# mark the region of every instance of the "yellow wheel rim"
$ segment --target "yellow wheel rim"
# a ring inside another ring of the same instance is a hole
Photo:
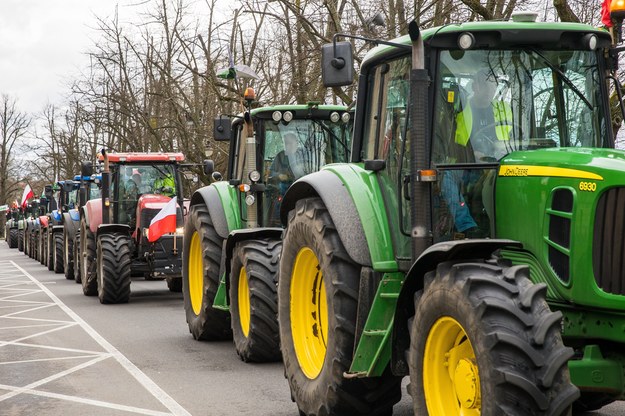
[[[427,337],[423,359],[423,379],[424,391],[428,412],[431,416],[476,416],[481,414],[481,399],[479,373],[475,353],[463,327],[454,319],[450,317],[443,317],[436,321]]]
[[[305,247],[300,250],[296,257],[293,269],[290,293],[290,305],[291,327],[295,352],[301,369],[309,379],[315,379],[319,374],[323,366],[327,349],[328,318],[327,303],[324,281],[317,257],[311,249]]]
[[[189,295],[193,311],[196,315],[200,314],[203,298],[203,270],[202,249],[199,235],[196,230],[192,236],[188,256],[188,281]]]
[[[246,338],[248,336],[249,332],[251,316],[250,309],[250,294],[248,281],[245,267],[242,267],[239,274],[238,291],[238,310],[241,328],[244,335]]]

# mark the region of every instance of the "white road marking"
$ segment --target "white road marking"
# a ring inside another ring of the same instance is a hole
[[[88,362],[72,368],[21,388],[12,388],[13,392],[0,396],[0,402],[6,400],[7,396],[12,397],[21,393],[30,393],[29,390],[53,380],[105,359],[110,355],[149,392],[175,416],[192,416],[186,410],[147,376],[126,357],[96,331],[46,287],[25,270],[14,262],[10,261],[11,264],[29,278],[32,283],[36,285],[62,310],[72,319],[100,345],[108,354],[102,356]],[[48,305],[22,311],[0,317],[11,317],[16,314],[45,308]],[[72,400],[86,403],[91,399],[76,398],[72,396]],[[106,407],[121,406],[111,403],[97,402]]]

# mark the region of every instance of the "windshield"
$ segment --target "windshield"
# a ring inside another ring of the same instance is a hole
[[[433,163],[463,163],[496,161],[513,150],[528,150],[546,147],[602,147],[608,142],[608,127],[602,107],[601,85],[595,52],[587,51],[487,50],[455,51],[440,51],[440,61],[437,73],[435,96]],[[471,124],[478,114],[484,125]],[[461,152],[453,151],[453,146],[459,144],[463,148]]]
[[[322,166],[331,163],[347,162],[350,154],[351,122],[334,122],[324,119],[296,119],[286,124],[277,124],[270,120],[263,122],[263,130],[265,134],[265,145],[263,163],[263,179],[268,186],[263,205],[264,212],[268,215],[266,225],[271,226],[279,226],[279,208],[281,199],[290,185],[296,180],[304,175],[319,171]]]

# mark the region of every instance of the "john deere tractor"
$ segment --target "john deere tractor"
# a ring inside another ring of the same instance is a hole
[[[100,302],[108,304],[129,302],[131,275],[141,275],[147,278],[166,278],[170,291],[181,291],[181,261],[183,212],[179,204],[176,210],[176,226],[180,228],[180,234],[169,233],[152,242],[148,242],[148,231],[151,221],[174,196],[182,203],[182,189],[179,169],[184,158],[183,153],[110,153],[103,150],[98,159],[103,162],[101,198],[91,199],[81,206],[80,243],[81,264],[80,269],[83,293],[88,296],[98,295]],[[82,176],[91,176],[90,164],[84,163]]]
[[[306,105],[284,105],[251,109],[233,119],[232,124],[224,118],[215,120],[217,139],[230,139],[230,153],[227,180],[219,180],[195,192],[192,196],[189,217],[185,225],[183,259],[183,293],[187,324],[194,338],[200,340],[213,340],[234,337],[235,350],[243,361],[271,361],[280,359],[276,293],[278,265],[282,232],[280,225],[279,210],[282,198],[287,188],[299,177],[318,170],[324,164],[347,161],[352,122],[350,113],[345,107],[310,104]],[[221,179],[220,173],[213,173],[214,178]]]
[[[301,415],[388,415],[400,397],[400,378],[409,376],[415,415],[446,416],[475,415],[568,415],[573,407],[590,411],[625,396],[625,240],[625,152],[613,149],[608,86],[620,91],[614,74],[617,52],[608,33],[583,24],[535,22],[536,14],[516,14],[511,21],[460,23],[421,31],[412,21],[408,36],[381,42],[361,61],[351,163],[330,165],[293,183],[282,201],[281,216],[284,226],[278,295],[280,336],[286,376]],[[325,85],[334,87],[352,84],[353,61],[350,43],[336,41],[321,50]],[[493,96],[480,108],[474,99],[489,82]],[[490,122],[469,126],[469,112],[489,114]]]

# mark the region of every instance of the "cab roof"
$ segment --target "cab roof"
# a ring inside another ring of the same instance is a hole
[[[130,152],[126,153],[107,153],[109,162],[116,163],[146,162],[181,162],[185,160],[185,157],[183,153],[153,152],[144,153],[142,152]],[[101,154],[98,154],[98,160],[102,161],[105,157]]]

